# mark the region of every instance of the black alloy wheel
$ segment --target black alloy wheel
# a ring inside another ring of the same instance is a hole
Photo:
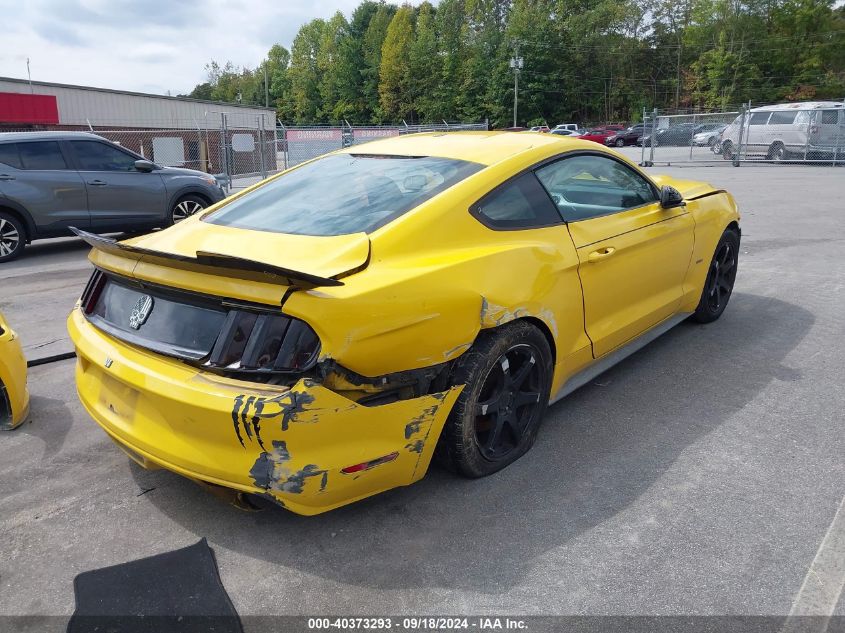
[[[739,237],[734,230],[729,229],[724,232],[718,244],[709,268],[702,295],[694,316],[697,321],[704,323],[713,321],[719,318],[724,311],[732,294],[737,272],[739,248]]]
[[[482,332],[473,347],[455,361],[451,375],[452,385],[465,385],[449,416],[438,446],[438,459],[450,469],[469,477],[481,477],[497,472],[525,454],[533,444],[548,402],[553,365],[549,342],[539,329],[527,321],[518,320],[495,329]]]
[[[505,458],[520,445],[541,403],[542,371],[535,352],[527,345],[518,345],[511,348],[497,359],[483,384],[480,397],[475,407],[475,439],[480,453],[488,460],[495,461]]]

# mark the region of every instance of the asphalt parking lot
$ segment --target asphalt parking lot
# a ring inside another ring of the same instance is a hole
[[[32,421],[0,438],[0,615],[70,615],[74,608],[73,578],[78,573],[182,547],[207,537],[217,556],[223,582],[240,614],[396,614],[403,613],[784,615],[807,609],[845,615],[845,509],[839,512],[845,492],[845,389],[841,386],[845,358],[845,175],[839,168],[771,165],[733,167],[720,165],[654,168],[650,171],[709,181],[734,193],[743,213],[742,254],[735,292],[722,319],[705,327],[683,324],[550,409],[534,450],[506,470],[483,480],[458,479],[434,467],[422,482],[310,519],[276,508],[249,514],[228,505],[184,479],[164,471],[146,472],[129,461],[88,417],[75,397],[72,359],[31,368]],[[74,239],[34,244],[19,261],[0,267],[0,308],[21,335],[30,359],[70,350],[63,322],[90,273],[86,248]],[[65,620],[45,620],[45,627],[64,630]]]

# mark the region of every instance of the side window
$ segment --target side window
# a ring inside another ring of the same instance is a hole
[[[565,221],[572,222],[615,213],[628,209],[656,202],[658,198],[654,188],[646,179],[627,166],[613,159],[594,155],[582,155],[562,159],[537,170],[536,175],[556,204]]]
[[[769,121],[769,125],[780,124],[793,124],[797,116],[797,112],[793,110],[794,111],[779,111],[773,112]]]
[[[770,112],[756,112],[751,114],[749,121],[749,125],[765,125],[770,115]]]
[[[821,113],[821,124],[837,124],[838,112],[837,110],[823,110]]]
[[[18,148],[22,169],[29,170],[63,170],[68,168],[57,142],[53,141],[46,142],[22,142],[18,144]]]
[[[545,226],[561,222],[561,217],[547,194],[532,172],[528,172],[506,183],[489,194],[473,207],[473,211],[483,223],[493,228],[504,229],[521,229]]]
[[[134,164],[137,158],[107,144],[95,141],[70,141],[78,160],[80,170],[87,171],[136,171]]]
[[[0,144],[0,163],[18,169],[22,169],[22,166],[18,150],[18,145],[15,143],[6,143],[4,144]]]

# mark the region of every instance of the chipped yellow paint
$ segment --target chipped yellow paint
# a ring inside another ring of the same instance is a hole
[[[0,420],[0,430],[9,430],[18,426],[26,420],[29,410],[29,393],[27,387],[27,367],[20,343],[15,333],[7,323],[2,313],[0,313],[0,385],[4,386],[12,408],[12,418],[8,421]]]

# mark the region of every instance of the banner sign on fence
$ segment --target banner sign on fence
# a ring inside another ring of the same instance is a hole
[[[342,136],[342,132],[340,128],[333,128],[329,129],[286,129],[286,137],[288,141],[300,142],[340,140]]]
[[[353,128],[353,135],[355,139],[374,139],[378,138],[398,136],[400,133],[400,128]]]

